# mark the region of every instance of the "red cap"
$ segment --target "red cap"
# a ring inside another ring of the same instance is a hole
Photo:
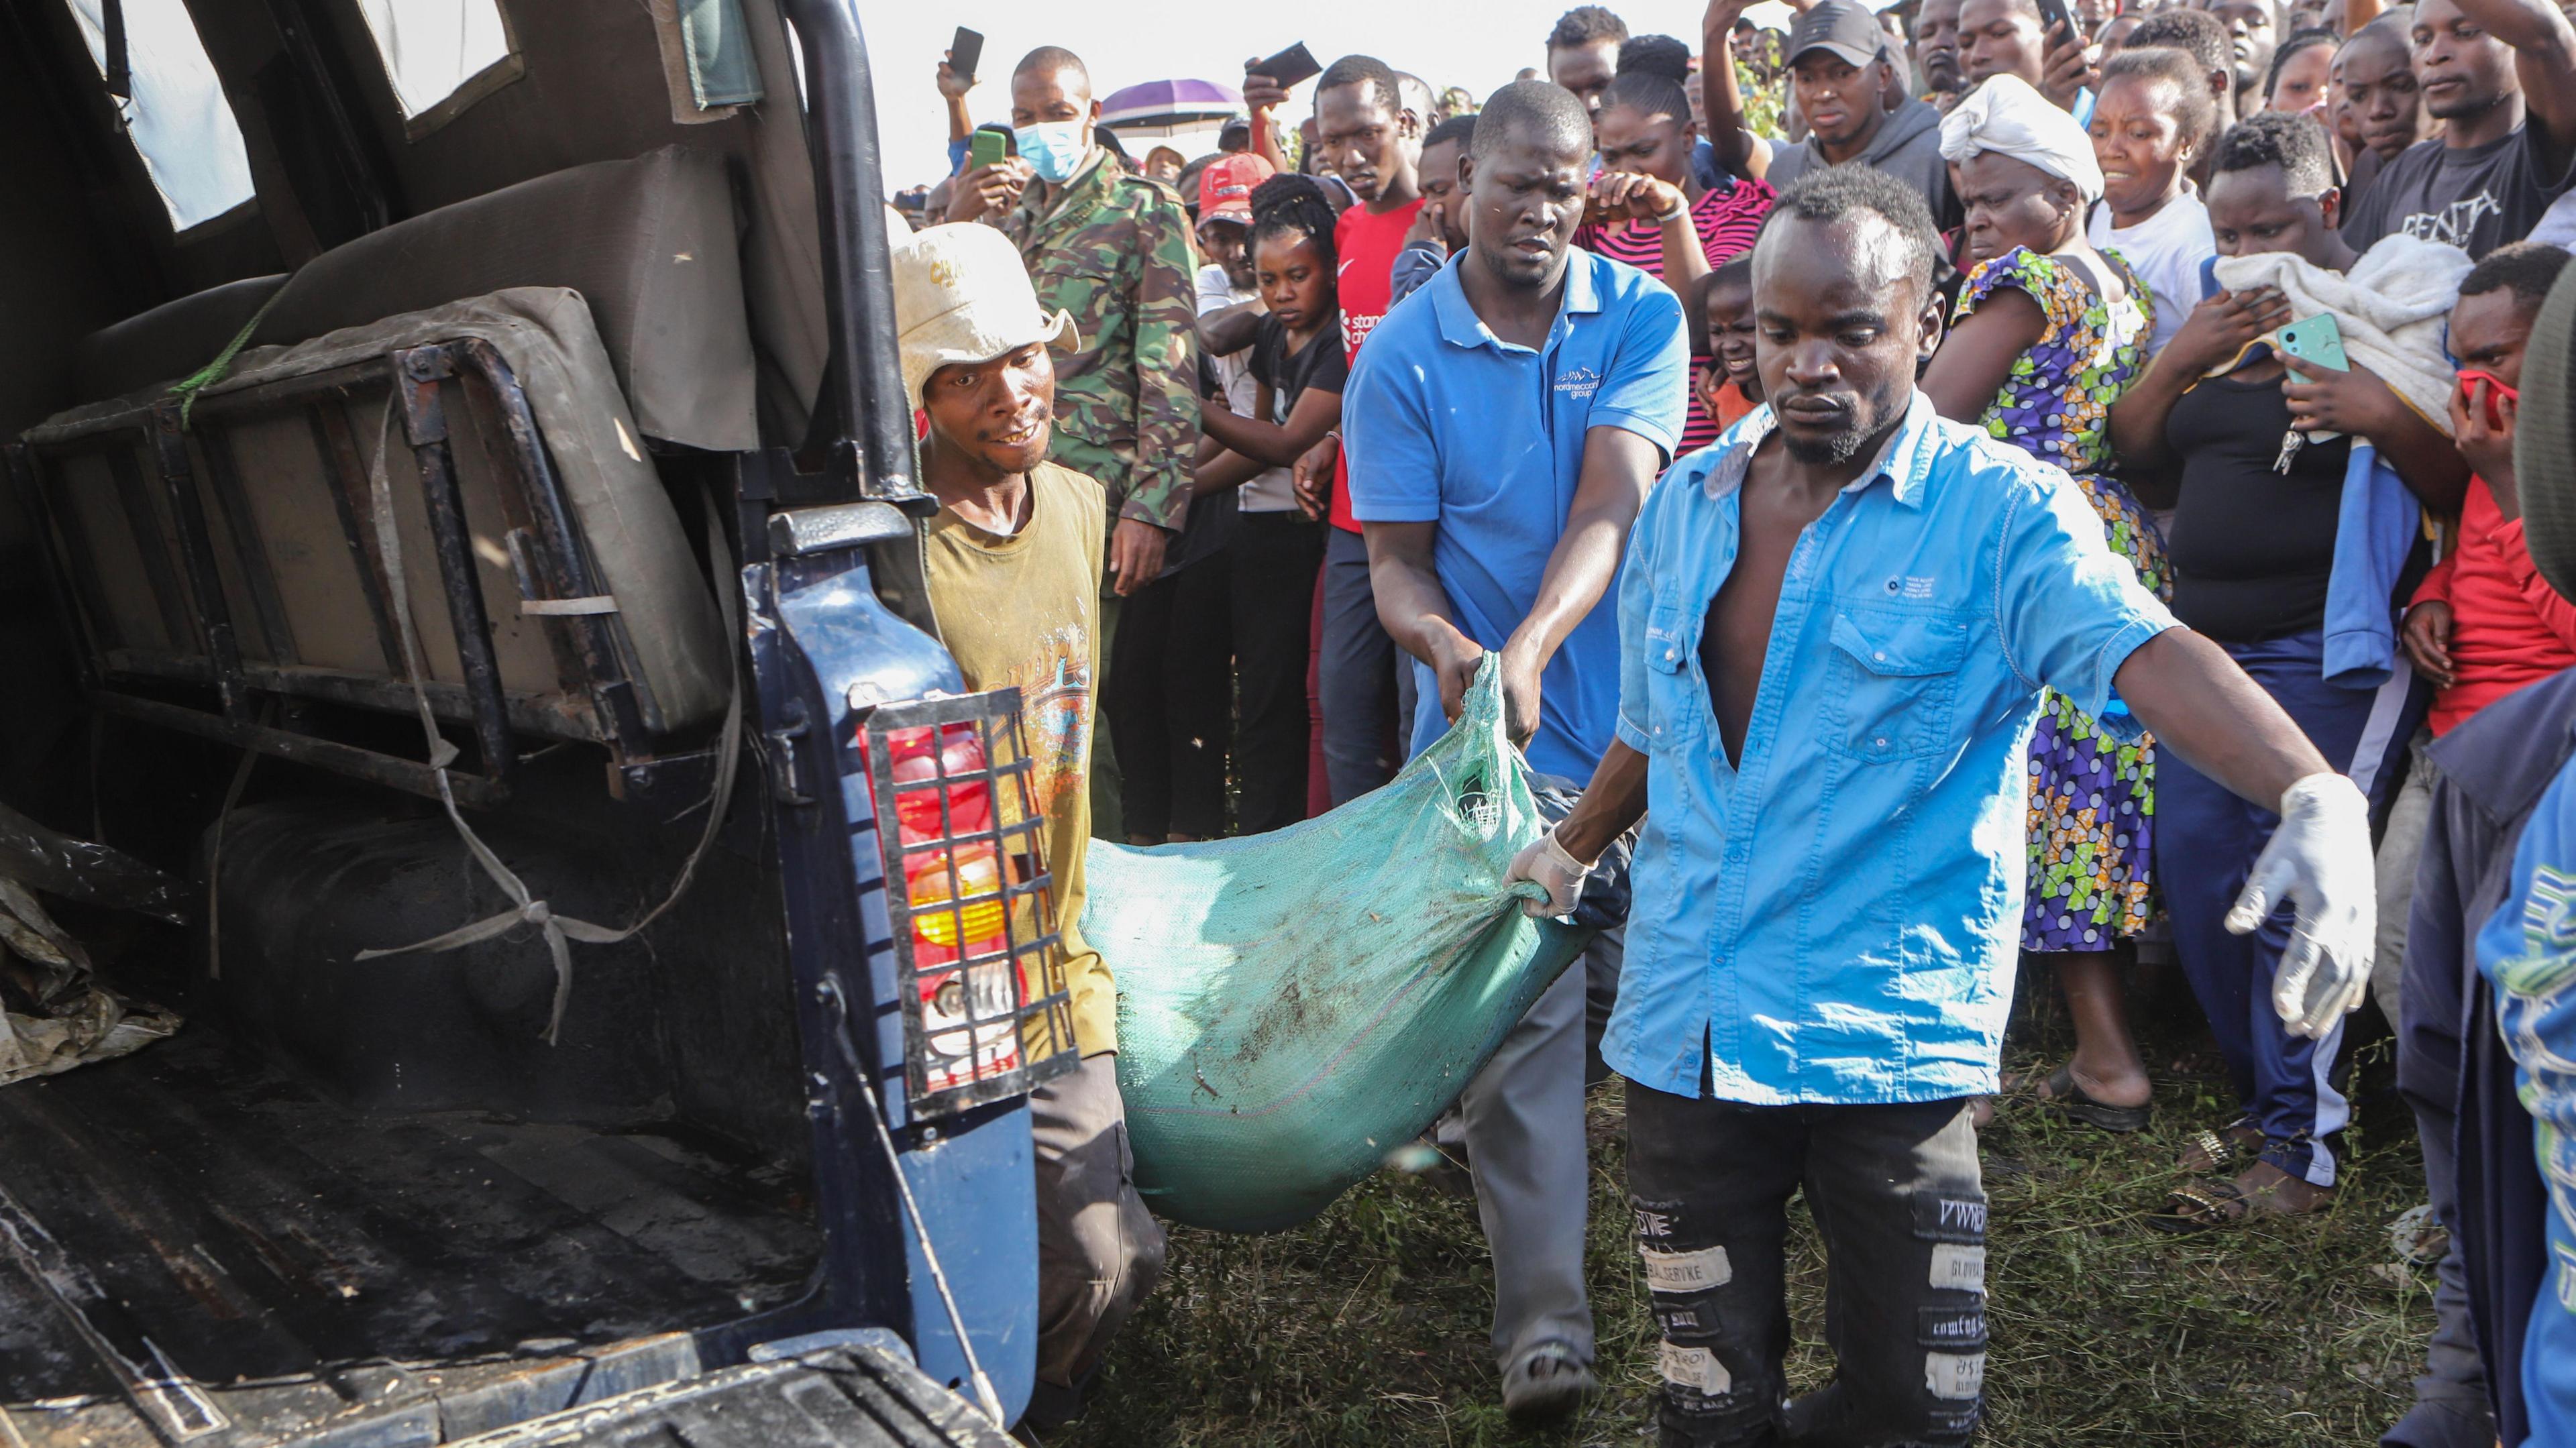
[[[1236,153],[1213,161],[1201,170],[1199,182],[1199,216],[1202,221],[1213,218],[1249,224],[1252,218],[1250,198],[1254,189],[1275,174],[1275,168],[1265,159],[1251,153]]]

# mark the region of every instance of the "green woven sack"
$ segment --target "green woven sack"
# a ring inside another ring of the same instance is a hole
[[[1489,655],[1458,722],[1385,787],[1316,819],[1262,836],[1140,850],[1092,844],[1083,932],[1112,968],[1118,987],[1118,1073],[1141,1193],[1159,1215],[1194,1226],[1246,1233],[1282,1229],[1311,1217],[1423,1131],[1460,1093],[1531,1004],[1581,950],[1591,931],[1527,917],[1502,882],[1512,856],[1544,829],[1526,764],[1505,737],[1496,671]]]

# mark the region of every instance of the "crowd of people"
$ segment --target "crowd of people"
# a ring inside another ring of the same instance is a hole
[[[2113,0],[1806,0],[1784,35],[1709,0],[1694,44],[1586,4],[1556,20],[1523,76],[1477,104],[1365,54],[1323,68],[1302,126],[1256,60],[1216,154],[1126,156],[1075,53],[1036,49],[1010,75],[999,159],[976,160],[969,82],[941,63],[953,160],[895,257],[906,383],[922,413],[933,601],[969,681],[1073,700],[1046,779],[1083,1071],[1036,1093],[1043,1333],[1030,1436],[1071,1417],[1110,1337],[1159,1275],[1164,1241],[1129,1180],[1115,1076],[1115,988],[1077,929],[1084,838],[1150,845],[1280,829],[1382,786],[1493,670],[1529,766],[1581,798],[1512,868],[1533,913],[1563,913],[1606,848],[1630,836],[1633,909],[1519,1021],[1439,1131],[1465,1150],[1496,1274],[1493,1348],[1513,1415],[1562,1416],[1594,1389],[1583,1097],[1609,1073],[1624,1079],[1634,1238],[1659,1325],[1665,1445],[1963,1443],[1976,1432],[1985,1364],[1985,1202],[1977,1151],[2019,966],[2063,992],[2076,1046],[2028,1095],[2111,1133],[2147,1127],[2153,1087],[2124,1006],[2136,961],[2176,965],[2205,1014],[2238,1108],[2193,1133],[2155,1227],[2201,1233],[2334,1202],[2351,1118],[2346,1016],[2369,997],[2392,1028],[2444,1245],[2427,1368],[2388,1445],[2576,1444],[2576,1163],[2544,1124],[2571,1125],[2569,1022],[2541,1025],[2572,971],[2521,950],[2519,891],[2559,883],[2542,790],[2576,748],[2576,615],[2525,542],[2513,439],[2526,344],[2576,235],[2576,31],[2552,0],[2209,0],[2132,10]],[[1785,1208],[1802,1189],[1826,1243],[1838,1374],[1818,1393],[1786,1396]]]

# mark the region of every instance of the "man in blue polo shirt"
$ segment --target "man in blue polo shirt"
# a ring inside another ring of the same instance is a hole
[[[1497,653],[1510,727],[1538,771],[1576,781],[1589,777],[1612,738],[1618,687],[1618,618],[1599,603],[1616,573],[1626,532],[1682,429],[1688,382],[1688,343],[1674,294],[1640,271],[1570,246],[1583,211],[1592,132],[1581,103],[1558,86],[1535,81],[1503,87],[1482,110],[1460,181],[1470,245],[1376,326],[1344,393],[1353,511],[1364,527],[1377,610],[1391,637],[1418,660],[1417,748],[1454,716],[1485,652]],[[1581,1273],[1588,1181],[1583,1124],[1586,970],[1570,971],[1535,1005],[1461,1099],[1467,1143],[1498,1285],[1494,1332],[1507,1409],[1523,1419],[1564,1413],[1592,1386],[1593,1330]],[[1605,954],[1604,994],[1616,984],[1615,955]]]
[[[2228,924],[2250,931],[2283,899],[2297,910],[2274,1001],[2295,1032],[2323,1035],[2366,989],[2375,896],[2365,800],[2216,646],[2182,629],[2107,548],[2098,520],[2061,472],[1935,413],[1912,379],[1939,339],[1933,222],[1920,195],[1881,172],[1844,166],[1805,176],[1780,197],[1754,254],[1758,366],[1768,402],[1662,480],[1638,520],[1619,587],[1621,678],[1617,736],[1576,809],[1514,863],[1563,912],[1597,852],[1642,815],[1624,974],[1603,1054],[1628,1079],[1628,1175],[1643,1267],[1662,1334],[1661,1442],[1669,1448],[1793,1442],[1950,1445],[1968,1441],[1982,1406],[1986,1210],[1968,1101],[1994,1089],[2021,909],[2025,747],[2044,685],[2100,717],[2113,688],[2165,747],[2284,817]],[[1827,1245],[1838,1378],[1784,1407],[1784,1212],[1801,1186]]]

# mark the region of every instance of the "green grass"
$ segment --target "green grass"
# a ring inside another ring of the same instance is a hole
[[[2349,1140],[2346,1183],[2332,1207],[2313,1216],[2176,1239],[2141,1220],[2182,1177],[2172,1167],[2184,1136],[2232,1116],[2222,1080],[2160,1066],[2154,1129],[2124,1138],[2063,1122],[2026,1099],[2007,1099],[1982,1137],[1990,1223],[1990,1351],[1984,1443],[2007,1445],[2349,1445],[2369,1443],[2406,1408],[2431,1322],[2429,1270],[2397,1266],[2385,1223],[2424,1197],[2412,1127],[2392,1096],[2368,1102]],[[1109,1448],[1215,1445],[1596,1445],[1652,1443],[1655,1338],[1625,1224],[1620,1107],[1615,1086],[1592,1097],[1592,1222],[1587,1259],[1605,1393],[1574,1424],[1524,1433],[1506,1423],[1486,1342],[1492,1279],[1472,1201],[1427,1180],[1381,1172],[1299,1230],[1257,1239],[1175,1229],[1163,1285],[1114,1345],[1088,1415],[1053,1443]],[[1823,1256],[1802,1207],[1793,1207],[1791,1391],[1820,1386],[1832,1369],[1822,1343]],[[2040,1023],[2006,1050],[2009,1067],[2045,1066],[2066,1048],[2054,1023]],[[2149,1061],[2169,1063],[2182,1044],[2150,1038]]]

